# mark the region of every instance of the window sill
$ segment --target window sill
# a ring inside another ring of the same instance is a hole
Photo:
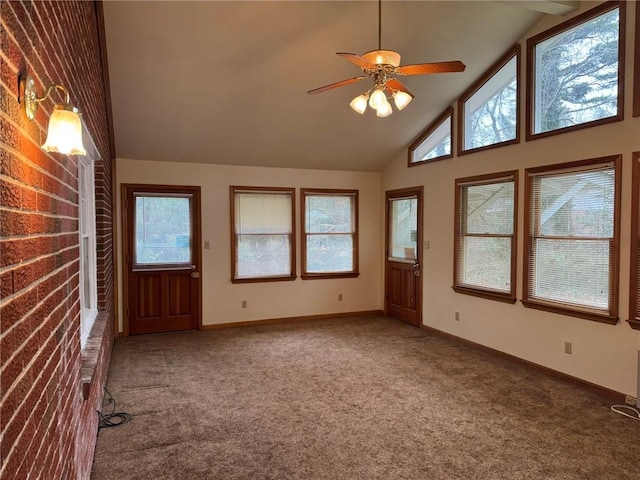
[[[478,297],[501,302],[513,304],[518,300],[510,294],[505,294],[483,290],[468,288],[469,287],[453,286],[452,289],[457,293],[459,293]]]
[[[627,321],[632,329],[636,330],[640,330],[640,321],[636,320],[633,320],[629,319]]]
[[[323,273],[313,274],[315,273],[301,275],[301,280],[325,279],[348,278],[357,278],[360,274],[356,272],[345,272],[343,273]]]
[[[607,324],[614,325],[618,323],[619,318],[615,316],[603,314],[590,313],[590,312],[573,309],[566,307],[558,306],[531,300],[523,300],[520,302],[526,307],[550,312],[562,315],[570,316]]]
[[[84,347],[81,351],[81,380],[82,396],[83,400],[87,400],[90,395],[91,387],[94,381],[99,358],[102,351],[103,341],[106,331],[109,315],[107,311],[100,311],[97,316],[93,325],[86,343]]]
[[[294,274],[293,276],[275,277],[265,277],[243,278],[239,278],[231,279],[232,284],[253,283],[267,282],[288,281],[293,281],[297,278]]]

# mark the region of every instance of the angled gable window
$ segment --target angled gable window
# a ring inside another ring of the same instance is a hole
[[[518,126],[519,110],[519,69],[520,47],[517,43],[492,66],[458,99],[458,155],[495,147],[519,142]]]
[[[453,108],[449,107],[434,120],[419,136],[409,147],[409,161],[408,166],[413,166],[431,161],[452,158],[452,134]]]
[[[527,40],[528,61],[527,104],[527,139],[535,138],[623,119],[623,74],[624,44],[621,35],[624,20],[625,2],[607,2]]]
[[[512,171],[480,176],[456,179],[454,266],[454,290],[458,292],[513,303],[515,302],[516,232],[515,224],[517,216],[516,200],[518,171]]]
[[[241,187],[231,185],[232,276],[232,283],[246,282],[295,280],[295,268],[294,201],[295,189],[291,188]]]

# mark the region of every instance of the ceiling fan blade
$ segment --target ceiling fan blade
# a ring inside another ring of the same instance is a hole
[[[465,70],[466,65],[459,61],[450,61],[448,62],[442,62],[418,64],[401,66],[396,69],[396,73],[404,75],[414,75],[453,72],[461,72]]]
[[[357,82],[365,78],[365,76],[359,76],[337,82],[330,84],[314,89],[308,91],[307,94],[316,94],[321,93],[340,87],[352,84]]]
[[[404,84],[396,79],[391,79],[387,81],[387,87],[391,89],[392,90],[396,90],[404,92],[414,97],[414,95],[406,88]]]
[[[376,65],[365,60],[358,55],[351,53],[342,52],[338,52],[337,55],[363,68],[370,69],[375,69]]]

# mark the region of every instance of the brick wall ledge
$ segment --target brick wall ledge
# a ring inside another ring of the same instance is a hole
[[[98,361],[101,351],[109,317],[109,312],[105,311],[99,311],[91,330],[86,344],[81,352],[81,374],[82,396],[83,400],[87,400],[90,395],[91,385],[94,379],[95,374]]]

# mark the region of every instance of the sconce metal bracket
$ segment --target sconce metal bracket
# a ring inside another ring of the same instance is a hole
[[[29,120],[34,120],[39,104],[39,100],[36,92],[34,80],[29,75],[20,80],[21,100],[26,115]]]

